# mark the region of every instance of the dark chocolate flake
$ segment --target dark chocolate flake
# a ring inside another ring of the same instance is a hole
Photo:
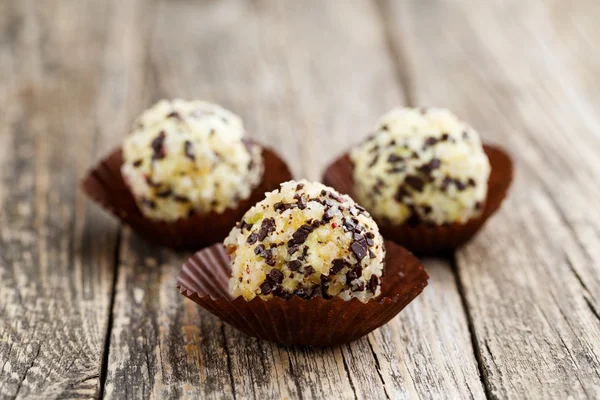
[[[275,266],[276,262],[271,258],[266,258],[265,261],[266,264],[270,266]]]
[[[298,207],[301,210],[305,209],[307,207],[307,203],[305,198],[301,196],[300,196],[297,201]]]
[[[264,258],[263,253],[264,255],[266,250],[264,245],[262,244],[260,244],[255,247],[254,252],[257,255],[263,256]]]
[[[332,262],[333,265],[332,266],[330,269],[330,274],[336,274],[340,272],[343,268],[345,265],[345,261],[342,259],[334,259]]]
[[[142,159],[139,159],[133,162],[133,166],[137,168],[137,167],[142,166],[140,165],[144,162],[143,161]]]
[[[313,267],[309,265],[304,268],[304,276],[307,277],[315,273],[315,269]]]
[[[288,261],[286,265],[292,271],[296,271],[300,268],[302,264],[300,261],[296,260],[290,260],[292,261]]]
[[[395,163],[403,160],[403,158],[398,156],[394,154],[391,154],[388,158],[388,163]]]
[[[359,265],[358,265],[346,273],[347,284],[350,284],[350,282],[356,279],[360,276],[362,275],[362,267]]]
[[[273,289],[273,287],[269,281],[265,281],[260,285],[261,293],[261,294],[266,295],[267,295],[271,293]]]
[[[302,189],[302,187],[303,189],[305,185],[301,183],[299,183],[296,188],[297,191]]]
[[[167,114],[166,118],[175,118],[179,119],[181,118],[178,112],[174,111],[170,112],[172,113]]]
[[[367,252],[366,242],[362,241],[354,241],[351,245],[351,249],[358,261],[362,260],[365,256]]]
[[[324,213],[322,219],[325,221],[329,221],[333,218],[334,214],[334,212],[332,208],[327,208]]]
[[[258,233],[258,239],[259,241],[263,241],[269,233],[273,233],[276,229],[275,224],[275,220],[272,218],[267,218],[262,221],[262,223]]]
[[[314,229],[311,225],[304,224],[293,234],[292,238],[293,239],[288,242],[288,247],[292,247],[293,245],[297,245],[301,244],[305,242],[308,236]]]
[[[268,279],[269,279],[276,283],[281,284],[283,281],[284,276],[282,272],[276,269],[272,269],[269,273],[268,275]]]

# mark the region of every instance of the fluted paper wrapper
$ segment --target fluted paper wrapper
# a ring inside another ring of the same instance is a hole
[[[435,226],[424,224],[412,226],[406,224],[400,225],[388,224],[374,217],[384,238],[394,241],[415,253],[422,255],[435,255],[449,252],[454,250],[470,240],[484,224],[491,215],[499,208],[507,193],[513,178],[513,164],[509,155],[502,149],[488,145],[484,145],[484,150],[489,159],[491,166],[491,171],[488,183],[488,192],[483,211],[479,217],[470,220],[466,223],[457,223]],[[323,177],[324,183],[354,198],[353,165],[347,152],[327,168]]]
[[[281,183],[292,179],[291,174],[286,164],[272,151],[266,148],[262,148],[262,154],[265,168],[261,184],[253,190],[249,198],[242,200],[233,208],[229,208],[221,213],[197,214],[190,217],[172,222],[156,221],[145,217],[138,208],[134,198],[124,181],[121,174],[121,168],[123,161],[121,147],[112,153],[89,172],[82,185],[83,189],[88,196],[131,228],[148,241],[154,244],[180,250],[197,250],[223,240],[232,228],[242,217],[246,211],[256,203],[264,198],[264,193],[277,189]]]
[[[306,300],[294,295],[291,299],[273,298],[265,301],[257,297],[248,302],[242,297],[233,298],[228,290],[228,283],[231,273],[229,257],[221,244],[214,245],[198,252],[184,264],[179,276],[177,286],[181,293],[230,325],[251,336],[286,345],[301,345],[324,346],[335,345],[354,341],[385,324],[411,302],[426,287],[428,277],[421,262],[408,251],[392,242],[387,241],[384,274],[382,278],[382,294],[377,298],[363,304],[356,299],[346,301],[340,298],[325,299],[319,296]]]

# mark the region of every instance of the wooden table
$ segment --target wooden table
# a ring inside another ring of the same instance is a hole
[[[152,397],[271,398],[600,398],[600,95],[600,1],[518,0],[491,2],[471,0],[326,1],[60,0],[1,0],[0,15],[0,398],[108,397],[114,399]],[[188,256],[150,246],[85,198],[78,185],[87,168],[120,143],[135,115],[165,96],[213,100],[241,114],[251,135],[286,156],[295,176],[318,180],[324,166],[345,149],[364,138],[378,116],[397,104],[446,106],[474,125],[486,140],[509,148],[516,161],[516,181],[502,209],[471,242],[449,259],[424,260],[431,279],[425,292],[389,324],[356,342],[335,348],[288,348],[251,338],[226,325],[179,294],[174,285],[182,261]]]

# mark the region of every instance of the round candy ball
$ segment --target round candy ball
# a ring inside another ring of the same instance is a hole
[[[385,255],[384,243],[377,226],[366,210],[357,204],[348,196],[342,195],[333,189],[322,184],[304,181],[283,183],[279,189],[266,194],[266,198],[250,209],[239,224],[233,228],[224,243],[231,258],[232,274],[230,282],[230,291],[234,297],[243,296],[247,301],[257,296],[266,299],[277,297],[288,299],[294,295],[307,299],[319,296],[330,298],[337,296],[345,300],[356,298],[364,302],[379,295]]]
[[[189,217],[194,214],[221,213],[227,208],[235,207],[239,200],[248,198],[254,188],[260,183],[264,169],[260,147],[244,140],[244,129],[241,119],[231,112],[217,105],[202,101],[186,101],[177,99],[172,101],[162,100],[140,115],[134,125],[133,132],[124,140],[122,174],[134,197],[140,210],[145,216],[154,220],[171,221]]]
[[[487,183],[490,172],[490,165],[477,132],[446,109],[396,108],[381,117],[376,125],[374,134],[352,151],[350,156],[354,166],[353,176],[357,201],[364,205],[375,218],[386,223],[399,225],[406,223],[413,225],[424,223],[431,225],[440,225],[457,222],[462,224],[481,214],[487,194]]]

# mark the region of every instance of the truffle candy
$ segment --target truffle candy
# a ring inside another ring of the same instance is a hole
[[[424,223],[435,225],[458,222],[463,223],[480,215],[487,195],[487,182],[490,172],[490,165],[477,132],[446,109],[436,109],[396,108],[381,117],[377,123],[374,134],[352,151],[350,157],[354,165],[353,176],[357,200],[367,208],[375,218],[395,225]]]
[[[240,223],[232,229],[224,244],[231,259],[232,275],[229,288],[233,296],[243,296],[247,301],[257,296],[266,299],[277,297],[288,299],[295,295],[307,299],[318,295],[328,298],[338,296],[345,300],[356,298],[364,302],[379,295],[385,254],[383,241],[376,224],[367,212],[350,198],[323,184],[304,181],[283,183],[279,189],[266,194],[266,198],[247,211]]]
[[[188,217],[196,213],[223,212],[226,208],[235,207],[239,200],[248,198],[255,187],[260,183],[264,169],[260,147],[243,139],[244,128],[240,117],[217,105],[201,101],[185,101],[177,99],[172,101],[164,100],[160,101],[141,115],[134,124],[133,132],[126,138],[123,147],[123,163],[121,172],[141,211],[146,217],[156,220],[171,221]]]

